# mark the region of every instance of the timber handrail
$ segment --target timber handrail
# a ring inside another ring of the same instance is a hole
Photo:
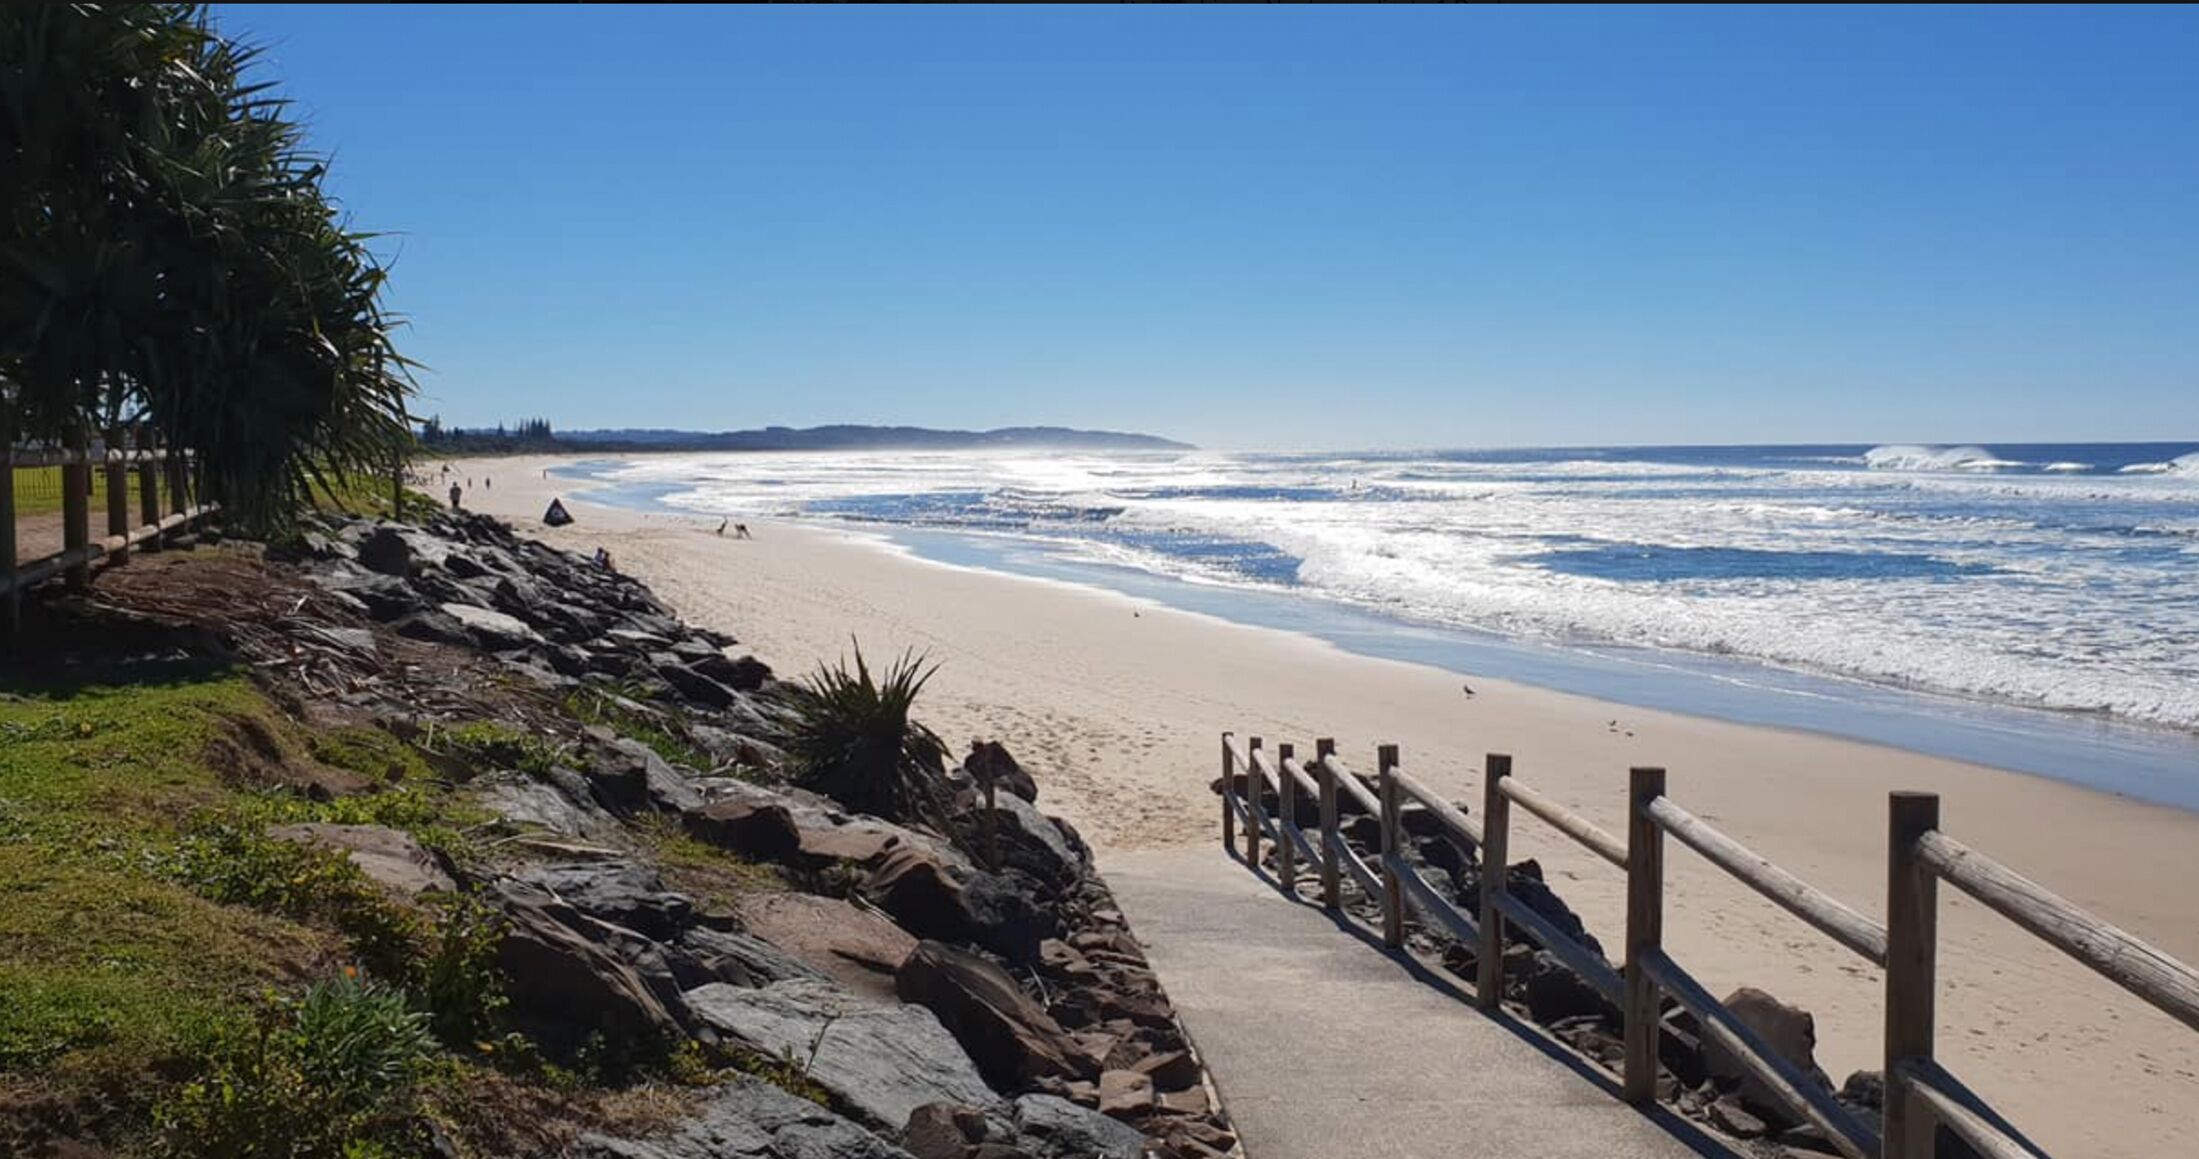
[[[2107,979],[2192,1028],[2199,1029],[2199,972],[2146,942],[2090,914],[2060,896],[1939,831],[1920,836],[1918,846],[1922,863],[1940,878],[2084,964]]]
[[[1932,1159],[1936,1129],[1943,1126],[1989,1159],[2043,1159],[2045,1153],[1934,1059],[1937,882],[1943,880],[2187,1026],[2199,1031],[2199,971],[1941,832],[1936,794],[1898,792],[1890,794],[1886,917],[1883,923],[1856,910],[1735,840],[1668,797],[1663,768],[1631,769],[1624,840],[1512,776],[1512,757],[1494,752],[1485,757],[1479,822],[1401,768],[1396,745],[1380,745],[1371,788],[1337,757],[1333,740],[1320,739],[1312,762],[1299,763],[1285,744],[1271,763],[1256,737],[1241,749],[1224,733],[1224,838],[1239,817],[1248,821],[1246,856],[1257,866],[1259,833],[1273,835],[1283,888],[1296,896],[1295,861],[1300,856],[1319,864],[1322,904],[1337,910],[1346,877],[1380,903],[1385,945],[1403,948],[1408,917],[1477,948],[1476,1002],[1493,1009],[1501,1000],[1506,929],[1513,926],[1619,1007],[1625,1040],[1622,1072],[1625,1098],[1640,1105],[1655,1101],[1665,997],[1693,1014],[1705,1034],[1849,1159]],[[1841,1105],[1823,1081],[1784,1058],[1668,955],[1663,946],[1664,840],[1668,835],[1832,940],[1885,970],[1884,1107],[1877,1129]],[[1507,889],[1511,806],[1516,804],[1627,874],[1625,965],[1617,969]],[[1407,801],[1423,806],[1445,839],[1480,851],[1480,910],[1470,915],[1421,876],[1401,821]],[[1364,859],[1345,838],[1339,812],[1345,799],[1379,819],[1380,852]],[[1319,799],[1320,829],[1310,842],[1297,823],[1299,795],[1311,791]],[[1285,807],[1273,826],[1266,825],[1260,799],[1272,790]],[[1237,770],[1245,772],[1247,801],[1235,801]]]
[[[17,448],[0,440],[0,640],[14,640],[19,628],[24,591],[63,576],[73,589],[88,586],[94,565],[117,566],[127,562],[134,550],[156,551],[191,524],[219,509],[214,503],[192,502],[196,456],[182,450],[111,447],[96,451],[89,449],[81,430],[59,450]],[[61,550],[36,559],[19,561],[17,469],[59,467]],[[95,468],[105,486],[104,536],[96,536],[91,501]],[[134,514],[129,476],[133,469],[138,473],[137,502]],[[169,494],[165,511],[161,494],[164,484]]]
[[[1883,967],[1886,959],[1886,928],[1723,834],[1667,797],[1660,796],[1646,806],[1649,816],[1658,826],[1755,891],[1876,965]]]
[[[1567,835],[1615,867],[1625,868],[1627,861],[1626,849],[1623,842],[1579,815],[1551,800],[1538,791],[1514,779],[1507,777],[1494,780],[1498,790],[1510,801],[1519,805]]]

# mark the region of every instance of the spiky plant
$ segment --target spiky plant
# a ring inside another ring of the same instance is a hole
[[[929,729],[909,716],[915,700],[938,666],[906,651],[876,679],[857,644],[851,668],[845,659],[785,688],[783,695],[789,721],[788,755],[796,782],[834,798],[850,809],[890,819],[944,826],[944,743]]]

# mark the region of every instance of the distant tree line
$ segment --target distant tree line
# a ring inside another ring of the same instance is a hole
[[[525,419],[509,426],[502,423],[493,428],[446,428],[437,415],[421,423],[416,437],[423,451],[438,455],[483,454],[560,451],[570,448],[558,439],[549,420],[541,418]]]
[[[278,523],[308,495],[310,484],[344,473],[386,473],[413,445],[406,403],[413,390],[411,367],[392,342],[399,321],[380,302],[387,271],[325,190],[326,159],[306,146],[302,127],[256,66],[259,49],[218,35],[201,4],[6,4],[0,15],[0,440],[62,443],[155,441],[200,452],[206,495],[246,523]]]

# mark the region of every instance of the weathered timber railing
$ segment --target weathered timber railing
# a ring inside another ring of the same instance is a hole
[[[1257,736],[1242,747],[1223,733],[1223,840],[1233,848],[1242,821],[1247,864],[1259,866],[1261,839],[1275,842],[1278,886],[1296,897],[1300,862],[1318,863],[1321,904],[1339,911],[1346,879],[1381,906],[1384,943],[1401,949],[1409,915],[1477,949],[1476,1002],[1491,1010],[1500,1004],[1506,931],[1516,927],[1620,1007],[1624,1032],[1623,1091],[1629,1102],[1655,1101],[1662,1008],[1667,996],[1695,1017],[1705,1038],[1714,1041],[1850,1159],[1932,1159],[1935,1127],[1944,1127],[1989,1159],[2042,1159],[2044,1152],[1933,1059],[1937,883],[1943,880],[2193,1029],[2199,1029],[2199,972],[1941,832],[1937,795],[1899,792],[1890,795],[1887,921],[1882,924],[1803,880],[1710,825],[1667,796],[1664,769],[1630,770],[1626,836],[1621,839],[1514,777],[1510,755],[1485,757],[1480,823],[1402,769],[1395,745],[1378,745],[1375,776],[1363,779],[1344,764],[1331,739],[1319,739],[1313,763],[1301,766],[1289,744],[1271,764]],[[1663,946],[1664,840],[1668,835],[1841,946],[1885,971],[1884,1112],[1875,1126],[1840,1104],[1826,1085],[1794,1066],[1667,954]],[[1626,954],[1617,970],[1508,891],[1501,867],[1510,864],[1511,814],[1516,805],[1627,874]],[[1418,806],[1438,832],[1464,849],[1478,849],[1483,868],[1479,911],[1470,915],[1419,876],[1406,856],[1405,808]],[[1379,853],[1370,864],[1344,837],[1345,807],[1379,821]],[[1298,822],[1308,793],[1318,800],[1319,829],[1310,838]],[[1278,805],[1271,821],[1265,803],[1271,795]]]
[[[74,588],[87,585],[93,566],[124,564],[133,550],[156,551],[216,507],[196,501],[195,458],[188,452],[112,449],[102,452],[73,447],[56,450],[22,451],[0,444],[0,635],[12,635],[19,624],[22,592],[61,576]],[[19,510],[16,469],[59,467],[61,551],[19,562]],[[94,539],[90,500],[94,467],[102,471],[105,494],[105,536]],[[129,476],[134,468],[138,477],[136,516],[133,520]],[[169,503],[164,510],[162,491],[165,482]]]

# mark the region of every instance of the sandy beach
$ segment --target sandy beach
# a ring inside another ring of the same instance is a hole
[[[1755,849],[1870,915],[1883,912],[1886,793],[1897,788],[1938,791],[1949,832],[2185,960],[2199,960],[2199,816],[2038,778],[1829,737],[1636,709],[1471,674],[1471,699],[1453,672],[1354,655],[1305,637],[1238,625],[1094,589],[928,563],[852,531],[749,520],[753,541],[712,535],[717,520],[593,506],[570,482],[543,477],[559,460],[495,458],[452,465],[474,483],[465,500],[557,545],[588,552],[601,545],[690,619],[730,632],[787,678],[846,654],[855,640],[873,661],[913,648],[940,664],[919,712],[959,753],[973,737],[1003,741],[1038,779],[1044,804],[1074,821],[1104,858],[1111,852],[1216,840],[1220,809],[1206,786],[1218,770],[1217,735],[1225,729],[1303,745],[1333,735],[1348,761],[1370,767],[1377,742],[1399,743],[1408,770],[1460,799],[1478,801],[1482,753],[1512,753],[1517,776],[1620,833],[1628,766],[1664,765],[1676,800]],[[2199,1042],[2184,1028],[1949,889],[1941,891],[1940,1059],[2052,1151],[2067,1155],[2149,1157],[2188,1153],[2199,1118]],[[1668,857],[1667,945],[1714,992],[1753,984],[1815,1013],[1819,1060],[1833,1078],[1879,1065],[1880,973],[1675,845]],[[1608,947],[1623,933],[1623,877],[1555,833],[1528,819],[1514,829],[1513,858],[1533,857]],[[550,530],[538,518],[553,495],[562,496],[578,522]]]

